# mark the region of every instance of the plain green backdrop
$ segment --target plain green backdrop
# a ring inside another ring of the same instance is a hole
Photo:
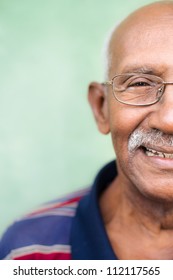
[[[105,1],[91,0],[0,0],[0,7],[0,211],[1,215],[0,228],[0,234],[15,219],[26,213],[42,203],[56,198],[68,192],[88,186],[93,180],[99,168],[114,157],[110,136],[103,136],[98,133],[87,100],[87,85],[92,80],[102,81],[104,70],[101,52],[102,46],[107,33],[112,27],[134,9],[152,1],[140,0],[109,0]]]

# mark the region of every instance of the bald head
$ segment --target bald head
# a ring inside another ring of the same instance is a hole
[[[109,42],[107,50],[108,67],[108,77],[111,78],[115,75],[120,73],[120,70],[117,69],[120,62],[122,62],[122,58],[126,55],[134,55],[135,60],[135,55],[136,49],[141,49],[141,54],[151,45],[155,42],[155,49],[160,44],[161,40],[165,40],[166,38],[163,33],[166,31],[169,40],[169,30],[173,30],[173,1],[160,1],[148,5],[141,8],[137,10],[132,13],[115,28],[112,33]],[[165,46],[166,46],[166,39]]]

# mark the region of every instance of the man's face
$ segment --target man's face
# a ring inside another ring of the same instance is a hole
[[[136,130],[142,130],[147,132],[151,130],[163,132],[163,138],[166,139],[168,135],[173,135],[173,85],[167,85],[162,99],[157,103],[153,105],[144,107],[131,106],[122,104],[115,100],[110,89],[108,99],[109,123],[113,141],[114,148],[117,156],[117,161],[118,165],[120,182],[125,185],[137,188],[141,193],[150,198],[158,200],[173,201],[173,159],[160,157],[159,155],[153,156],[147,155],[145,150],[141,147],[132,152],[128,152],[128,144],[131,134]],[[173,12],[167,16],[160,14],[159,18],[149,17],[132,24],[129,28],[128,32],[124,30],[123,35],[123,26],[116,36],[115,42],[112,43],[112,47],[113,58],[111,64],[110,78],[117,74],[140,72],[140,69],[145,69],[146,72],[161,77],[164,81],[173,82]],[[156,143],[152,144],[148,143],[148,148],[164,153],[173,154],[173,146],[171,147],[162,141],[162,143]]]

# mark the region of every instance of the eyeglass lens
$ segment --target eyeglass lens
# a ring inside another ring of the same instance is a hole
[[[152,104],[158,101],[163,93],[164,88],[163,81],[161,78],[153,75],[143,74],[144,75],[126,74],[121,74],[123,75],[118,75],[113,78],[113,90],[115,98],[119,101],[126,104],[139,105],[147,105]]]

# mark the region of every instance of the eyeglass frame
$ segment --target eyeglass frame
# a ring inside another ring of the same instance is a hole
[[[141,73],[141,75],[138,73],[124,73],[122,74],[118,74],[114,76],[111,80],[100,83],[105,86],[110,85],[112,86],[112,92],[115,99],[119,102],[126,105],[133,106],[142,106],[140,107],[149,106],[155,104],[160,101],[165,91],[165,86],[168,85],[173,85],[173,82],[166,82],[160,77],[156,75],[145,73]],[[140,77],[143,75],[153,76],[158,78],[162,81],[161,86],[161,87],[157,90],[160,91],[160,95],[157,100],[150,103],[144,104],[135,104],[127,103],[124,101],[119,100],[115,93],[115,91],[113,87],[114,80],[115,78],[120,76],[124,76],[124,75]]]

